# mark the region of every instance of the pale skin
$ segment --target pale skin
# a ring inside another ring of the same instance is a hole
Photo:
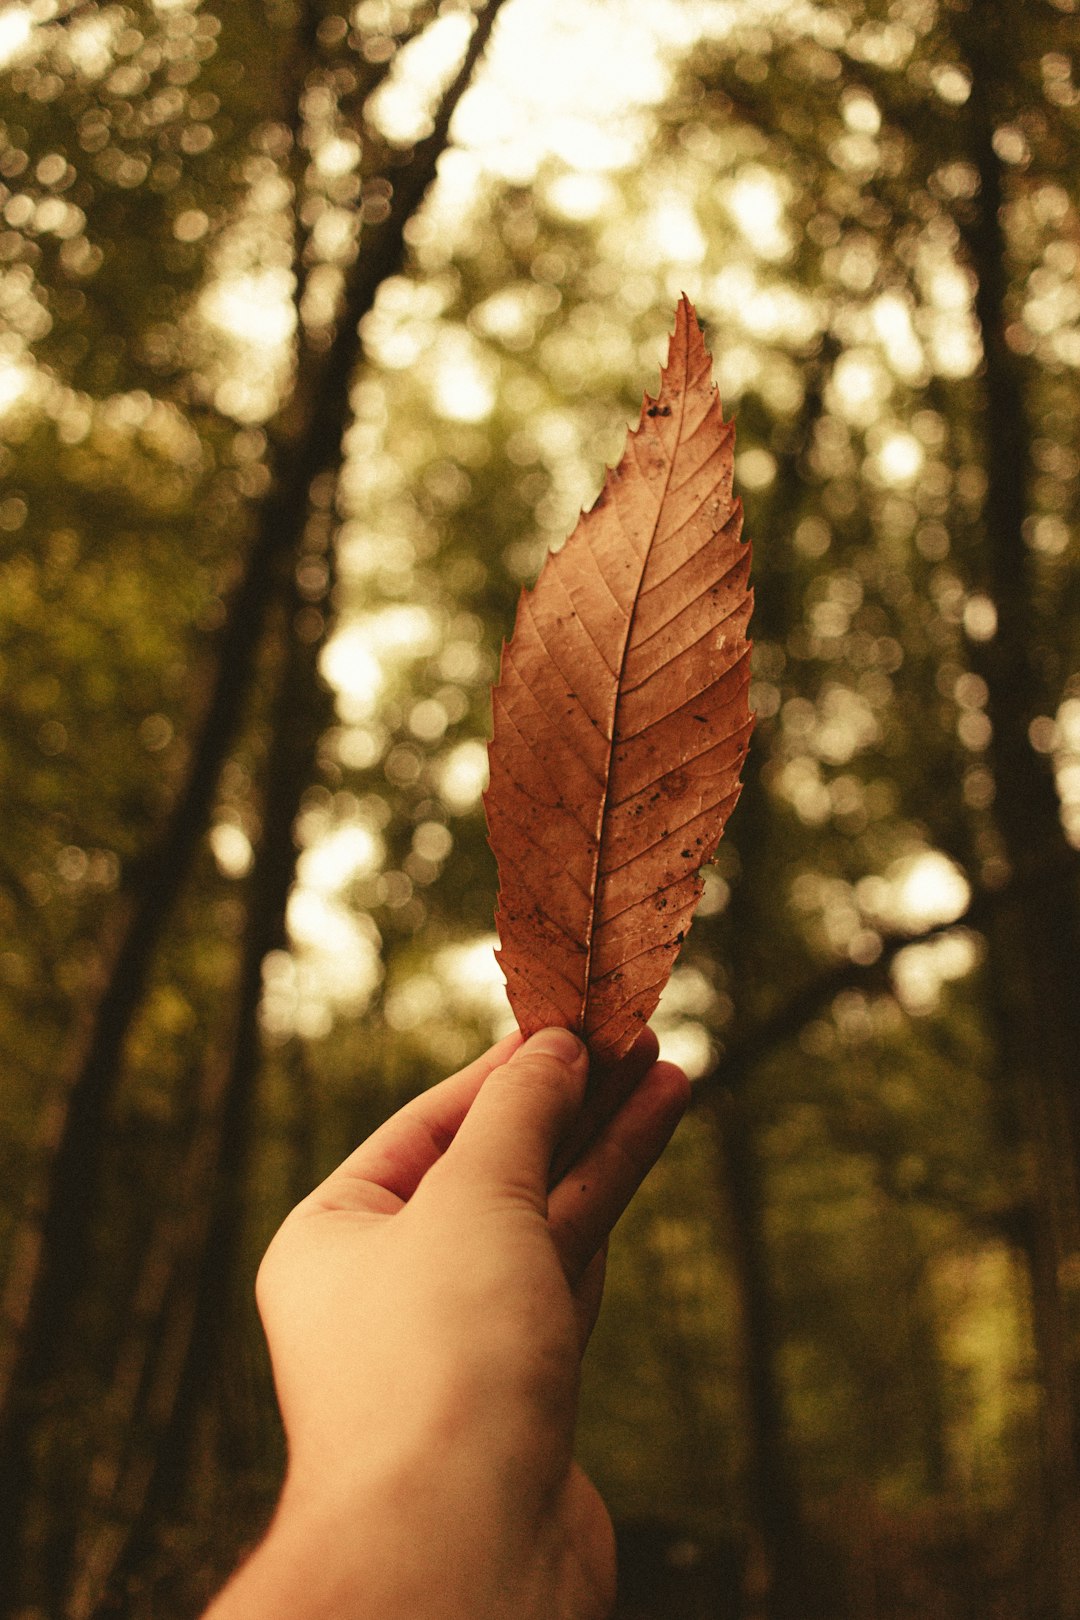
[[[273,1365],[290,1458],[281,1497],[266,1537],[210,1607],[206,1620],[605,1620],[615,1599],[612,1523],[597,1491],[572,1458],[582,1358],[600,1306],[608,1235],[672,1133],[688,1102],[688,1082],[674,1065],[656,1061],[656,1038],[646,1030],[627,1060],[586,1087],[587,1058],[567,1031],[545,1031],[523,1044],[516,1034],[397,1113],[288,1216],[262,1261],[256,1291]]]

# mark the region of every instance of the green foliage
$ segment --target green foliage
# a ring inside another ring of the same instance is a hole
[[[435,188],[407,229],[410,256],[365,315],[339,469],[317,480],[276,564],[232,739],[110,1077],[89,1250],[47,1378],[35,1384],[21,1605],[87,1615],[111,1578],[133,1614],[190,1612],[273,1498],[280,1443],[248,1296],[257,1254],[288,1205],[389,1111],[508,1025],[490,955],[494,876],[479,806],[491,682],[518,591],[592,498],[662,353],[675,297],[685,288],[706,320],[725,407],[738,411],[738,478],[755,547],[754,749],[750,779],[657,1023],[667,1045],[699,1076],[696,1107],[613,1245],[608,1300],[587,1368],[582,1453],[622,1519],[656,1517],[707,1542],[731,1535],[749,1548],[747,1591],[774,1554],[768,1512],[791,1476],[799,1531],[851,1614],[984,1613],[1067,1613],[1049,1530],[1076,1483],[1058,1471],[1077,1347],[1066,1289],[1076,1273],[1076,1120],[1056,973],[1074,971],[1080,752],[1077,220],[1080,135],[1072,5],[876,5],[680,8],[650,84],[558,102],[567,53],[626,40],[646,65],[664,20],[572,7],[554,76],[518,0]],[[180,4],[13,6],[0,147],[0,762],[4,791],[0,878],[0,1244],[18,1304],[27,1229],[128,919],[160,869],[255,538],[276,510],[347,286],[410,171],[408,38],[430,26],[453,44],[454,15],[367,0],[354,12]],[[167,1378],[187,1307],[207,1280],[221,1288],[231,1326],[182,1399]],[[261,1065],[236,1108],[244,998],[240,974],[261,959]],[[288,900],[257,933],[253,921],[280,873],[266,853],[285,789]],[[1023,511],[1008,535],[994,379],[1012,389],[1007,462]],[[293,784],[272,774],[286,730],[308,763]],[[230,1244],[214,1251],[207,1223],[221,1204]],[[334,702],[315,680],[281,683],[316,659]]]

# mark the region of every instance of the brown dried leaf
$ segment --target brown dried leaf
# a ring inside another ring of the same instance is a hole
[[[556,1024],[578,1031],[601,1062],[625,1054],[657,1004],[703,888],[698,867],[711,856],[740,791],[739,775],[753,724],[747,701],[749,678],[750,546],[741,541],[741,504],[732,494],[734,428],[723,417],[696,313],[682,298],[657,400],[645,395],[639,427],[629,432],[626,453],[563,549],[546,560],[535,590],[523,592],[493,698],[494,720],[485,808],[500,884],[497,919],[507,992],[523,1033]]]

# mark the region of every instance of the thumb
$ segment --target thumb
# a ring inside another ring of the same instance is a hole
[[[583,1100],[588,1063],[585,1045],[568,1030],[551,1028],[530,1037],[507,1061],[488,1076],[440,1164],[443,1173],[456,1176],[468,1187],[524,1199],[541,1210],[545,1210],[550,1168],[556,1146],[574,1119]]]

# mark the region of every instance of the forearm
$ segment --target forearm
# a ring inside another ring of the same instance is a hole
[[[378,1590],[355,1545],[362,1532],[358,1524],[347,1534],[317,1521],[308,1523],[281,1507],[263,1541],[246,1560],[208,1610],[203,1620],[308,1620],[356,1620],[385,1611],[385,1595]]]
[[[519,1558],[496,1545],[501,1539],[493,1514],[474,1497],[471,1505],[438,1501],[422,1475],[351,1492],[341,1501],[301,1496],[287,1488],[266,1535],[208,1610],[203,1620],[380,1620],[520,1620],[522,1613]]]

